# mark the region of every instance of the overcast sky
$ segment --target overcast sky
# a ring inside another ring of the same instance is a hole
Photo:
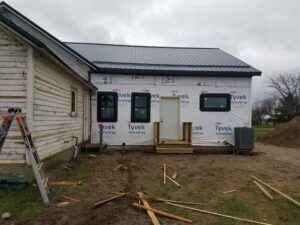
[[[62,41],[71,41],[122,44],[172,46],[207,47],[218,47],[259,69],[263,72],[262,77],[255,77],[253,84],[253,92],[256,99],[267,91],[267,81],[269,76],[273,76],[279,72],[300,69],[300,0],[294,0],[117,0],[49,0],[45,1],[39,0],[7,0],[6,2]]]

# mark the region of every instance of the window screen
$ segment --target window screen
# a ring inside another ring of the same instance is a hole
[[[131,122],[150,122],[150,109],[151,101],[150,103],[151,97],[152,96],[148,93],[132,93],[131,96]]]
[[[228,94],[201,94],[200,97],[200,110],[203,111],[218,111],[223,112],[230,111],[231,96]]]
[[[118,107],[118,94],[115,92],[98,92],[97,95],[97,118],[98,122],[115,122],[117,121],[117,117],[118,111],[117,113]]]

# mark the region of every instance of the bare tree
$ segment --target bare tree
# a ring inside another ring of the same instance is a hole
[[[300,113],[300,74],[299,70],[294,72],[284,73],[280,73],[277,77],[273,78],[270,78],[270,87],[274,88],[279,99],[279,102],[278,111],[282,117],[286,117],[287,120],[289,120]]]
[[[256,102],[255,102],[252,108],[252,120],[253,124],[261,125],[265,119],[267,114],[267,112],[262,106],[262,101],[258,101]]]

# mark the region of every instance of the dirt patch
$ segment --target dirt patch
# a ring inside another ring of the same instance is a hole
[[[57,208],[55,204],[61,201],[59,189],[54,188],[50,206],[42,217],[36,220],[25,220],[13,221],[17,225],[51,225],[55,224],[74,225],[91,225],[95,224],[108,225],[148,225],[152,224],[146,213],[130,205],[137,201],[135,192],[140,191],[170,199],[208,203],[208,205],[200,208],[263,221],[275,224],[295,225],[300,219],[297,215],[299,209],[282,200],[277,195],[273,202],[266,199],[250,180],[251,173],[261,178],[300,200],[299,188],[300,184],[300,157],[298,149],[274,147],[267,145],[257,144],[255,151],[262,153],[255,156],[242,156],[229,154],[205,155],[198,154],[176,155],[163,155],[137,152],[129,153],[124,157],[118,152],[106,153],[95,158],[80,154],[79,159],[67,165],[73,168],[70,172],[59,169],[51,174],[52,179],[66,179],[71,171],[80,168],[85,171],[81,174],[84,184],[80,187],[72,187],[66,195],[81,200],[82,203],[63,208]],[[162,203],[150,202],[150,206],[193,219],[194,224],[212,225],[223,224],[243,224],[232,221],[172,207]],[[171,176],[178,169],[178,176],[175,180],[182,185],[181,189],[168,181],[166,185],[162,184],[162,173],[163,163],[167,164],[168,168],[167,173]],[[114,196],[109,192],[119,192],[129,192],[128,196],[117,199],[93,209],[93,203]],[[185,224],[159,216],[162,225],[171,224]],[[221,192],[237,188],[237,192],[225,195]],[[119,164],[123,164],[120,169],[113,171]],[[85,178],[85,174],[89,174],[89,178]]]
[[[261,140],[262,143],[286,147],[291,147],[300,149],[300,116],[296,117],[290,121],[282,125],[271,132],[263,138]]]

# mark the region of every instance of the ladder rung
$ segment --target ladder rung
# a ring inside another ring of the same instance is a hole
[[[49,177],[46,177],[43,182],[43,185],[45,189],[48,187],[48,183]]]
[[[43,167],[43,162],[40,162],[38,165],[38,169],[40,172]]]

